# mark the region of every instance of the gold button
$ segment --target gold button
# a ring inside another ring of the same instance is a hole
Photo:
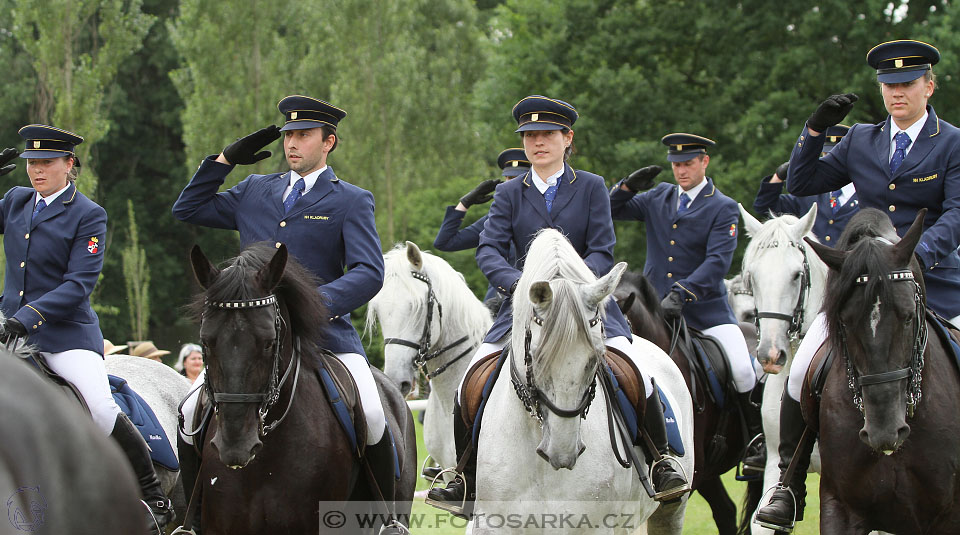
[[[33,329],[37,329],[38,327],[38,325],[33,325]]]
[[[675,245],[675,241],[674,240],[670,240],[670,245]]]
[[[38,321],[38,325],[42,325],[43,322],[42,321]]]
[[[280,248],[281,244],[281,242],[276,242],[275,246],[276,248]]]
[[[24,294],[23,290],[22,292],[21,290],[19,293],[19,297],[20,296],[22,297]]]
[[[667,273],[667,277],[670,278],[672,278],[673,274],[672,276],[672,273]]]
[[[834,219],[833,221],[832,219],[827,222],[832,225],[833,223],[834,225]]]
[[[831,239],[831,237],[830,236],[826,236],[825,240],[828,241],[832,240]]]
[[[280,223],[280,227],[284,227],[286,226],[286,222],[285,221],[281,221]]]
[[[677,224],[673,224],[672,227],[674,229],[678,228]]]
[[[798,142],[797,146],[800,147],[802,147],[802,143],[800,143]]]
[[[668,261],[672,262],[674,259],[671,255],[669,258],[668,256]]]
[[[888,209],[890,212],[894,212],[896,209],[897,208],[893,205],[890,205],[888,208]]]
[[[21,262],[20,265],[21,268],[25,267],[25,262]]]
[[[25,239],[29,239],[29,235],[30,237],[29,233],[26,233],[25,235]]]
[[[890,190],[894,190],[896,189],[896,185],[894,184],[890,184],[889,187]]]

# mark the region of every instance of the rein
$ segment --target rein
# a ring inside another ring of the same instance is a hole
[[[785,314],[780,312],[764,311],[759,311],[755,308],[755,323],[758,339],[760,335],[760,319],[764,318],[781,320],[789,323],[787,334],[792,338],[797,337],[803,329],[804,311],[807,298],[811,285],[811,277],[806,248],[801,242],[788,241],[788,246],[797,248],[801,252],[803,259],[799,294],[797,302],[792,314]],[[774,241],[773,243],[762,248],[775,248],[779,246],[779,241]],[[752,294],[749,290],[735,292],[737,293]]]
[[[853,393],[853,403],[863,415],[862,394],[862,387],[907,379],[907,415],[912,418],[922,397],[922,372],[924,365],[924,355],[928,335],[920,286],[915,280],[913,272],[909,270],[898,270],[886,274],[886,278],[891,281],[911,281],[915,285],[914,298],[915,304],[913,353],[908,367],[874,374],[861,375],[852,362],[847,347],[846,326],[841,322],[840,336],[842,350],[846,366],[849,387]],[[861,275],[855,279],[854,285],[865,285],[871,278],[867,275]]]
[[[423,282],[427,285],[427,315],[419,342],[414,342],[399,338],[384,338],[384,345],[393,344],[405,346],[417,350],[417,355],[414,360],[414,364],[421,373],[429,380],[435,378],[445,371],[453,364],[470,353],[472,348],[468,348],[448,362],[440,366],[432,372],[426,370],[426,363],[438,357],[444,353],[465,342],[470,338],[466,335],[439,349],[431,351],[431,330],[434,306],[436,304],[441,334],[443,329],[443,320],[442,306],[436,297],[430,278],[425,274],[418,271],[411,271],[412,277]]]
[[[518,397],[523,404],[526,411],[539,422],[542,428],[543,422],[543,406],[556,416],[563,418],[579,417],[585,419],[596,392],[596,373],[594,379],[584,393],[580,402],[574,409],[566,409],[559,407],[548,398],[545,393],[534,384],[532,355],[530,350],[532,338],[532,333],[528,325],[525,332],[524,351],[525,378],[521,378],[511,358],[510,364],[511,380]],[[602,329],[602,320],[600,316],[600,307],[598,306],[596,314],[589,322],[589,326],[593,327],[600,323]],[[532,321],[541,327],[545,321],[534,311]],[[601,356],[597,355],[598,367]]]
[[[279,304],[275,295],[270,295],[265,297],[245,300],[225,301],[206,301],[206,307],[225,310],[241,310],[272,307],[275,315],[275,333],[272,368],[269,383],[265,392],[253,393],[234,393],[218,392],[213,388],[209,372],[205,377],[204,387],[208,393],[208,397],[215,413],[219,413],[219,403],[260,403],[258,433],[261,438],[273,431],[287,417],[295,397],[301,365],[301,350],[299,337],[293,336],[292,357],[281,378],[279,371],[283,346],[283,336],[287,324],[280,313]],[[278,400],[280,392],[292,372],[294,372],[291,394],[286,408],[281,416],[269,424],[266,423],[268,413]],[[205,359],[209,349],[203,344]]]

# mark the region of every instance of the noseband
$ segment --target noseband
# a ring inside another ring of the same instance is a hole
[[[260,403],[258,432],[260,437],[264,437],[278,426],[288,414],[294,399],[299,376],[301,351],[299,337],[293,336],[293,356],[281,379],[279,372],[282,349],[283,334],[286,328],[286,324],[281,314],[276,296],[271,294],[265,297],[245,300],[225,301],[206,301],[207,309],[212,308],[226,310],[243,310],[259,308],[272,307],[275,315],[275,337],[273,343],[273,356],[272,371],[266,391],[261,393],[228,393],[215,391],[212,385],[209,373],[205,374],[205,388],[214,410],[219,413],[219,403]],[[290,399],[284,413],[270,424],[265,424],[268,413],[278,399],[282,388],[296,363]],[[205,362],[208,354],[207,345],[203,344]]]
[[[760,324],[759,320],[763,318],[776,319],[788,322],[789,326],[787,333],[791,338],[795,338],[801,333],[803,326],[805,304],[811,285],[811,279],[809,263],[807,257],[806,248],[800,243],[789,240],[788,245],[796,248],[801,252],[803,259],[800,284],[800,290],[797,302],[792,315],[776,312],[765,311],[761,312],[754,308],[755,316],[754,322],[756,327],[758,340],[760,336]],[[779,242],[775,241],[765,248],[775,248],[779,246]]]
[[[529,324],[525,331],[524,352],[525,379],[521,378],[511,358],[510,364],[511,380],[518,397],[523,404],[526,411],[538,421],[542,428],[543,422],[543,407],[547,408],[553,414],[562,418],[571,418],[575,417],[586,418],[590,405],[595,396],[596,384],[596,374],[576,408],[566,409],[559,407],[550,400],[543,391],[534,385],[532,356],[530,350],[532,338],[532,334]],[[591,328],[600,323],[603,329],[602,319],[600,317],[600,307],[598,306],[595,316],[588,322]],[[534,310],[532,322],[542,327],[544,321]],[[598,367],[600,361],[598,356]]]
[[[853,403],[863,414],[862,395],[862,387],[872,385],[907,380],[907,413],[909,417],[913,416],[922,396],[921,381],[927,337],[927,332],[920,286],[915,280],[913,272],[909,270],[898,270],[887,273],[886,278],[891,281],[911,281],[914,285],[915,316],[913,352],[909,367],[875,374],[861,375],[851,361],[847,347],[846,326],[841,322],[840,333],[849,386],[853,393]],[[860,275],[855,281],[855,285],[865,285],[871,278],[867,275]]]
[[[453,348],[467,341],[469,337],[466,335],[446,346],[431,352],[431,333],[434,305],[436,305],[441,334],[443,329],[442,318],[442,306],[436,297],[429,276],[418,271],[411,271],[412,277],[423,282],[427,285],[427,313],[422,334],[419,343],[410,341],[400,338],[384,338],[384,345],[394,344],[412,348],[417,350],[417,355],[412,364],[429,380],[436,377],[470,352],[472,348],[468,348],[450,361],[430,373],[426,368],[426,363],[438,357]]]

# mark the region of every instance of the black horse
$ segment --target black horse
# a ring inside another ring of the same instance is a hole
[[[819,408],[820,452],[821,456],[820,529],[822,533],[864,534],[876,530],[898,533],[960,533],[960,379],[960,374],[934,320],[926,314],[923,279],[913,252],[921,237],[925,210],[921,210],[911,227],[899,241],[887,215],[877,210],[863,210],[851,220],[840,242],[853,244],[841,251],[810,243],[830,269],[824,306],[829,332],[826,345],[836,356],[826,379]]]
[[[0,450],[0,494],[11,527],[0,529],[0,534],[30,532],[56,534],[98,535],[107,533],[144,534],[144,511],[139,488],[129,462],[116,444],[101,431],[75,401],[70,399],[19,357],[0,347]]]
[[[696,379],[685,356],[683,344],[675,344],[670,355],[682,373],[695,404],[694,419],[694,433],[695,471],[691,488],[699,492],[710,506],[719,535],[732,535],[738,532],[737,509],[719,477],[737,465],[748,440],[742,427],[741,420],[733,411],[721,409],[705,391],[706,385],[693,383]],[[614,296],[630,323],[633,333],[654,343],[665,351],[671,351],[671,330],[663,318],[658,293],[651,283],[640,273],[627,271],[623,275]],[[740,323],[742,329],[753,330],[753,325]],[[752,339],[756,339],[756,332],[744,333]],[[761,486],[763,481],[749,482],[749,485]],[[744,526],[748,520],[741,520]]]
[[[399,390],[378,369],[373,371],[390,428],[395,438],[401,476],[397,480],[390,444],[368,447],[361,457],[338,421],[318,376],[322,362],[335,375],[335,357],[317,346],[328,320],[311,274],[288,256],[286,247],[260,243],[248,246],[222,270],[215,268],[196,245],[190,253],[194,272],[204,291],[194,302],[193,310],[201,319],[200,339],[205,348],[208,399],[212,392],[217,412],[202,448],[202,517],[204,534],[322,533],[326,530],[373,533],[388,516],[408,520],[416,479],[416,440],[412,416]],[[363,527],[342,522],[364,522],[352,516],[352,512],[368,514],[377,521]],[[354,420],[363,418],[361,410],[353,410]]]

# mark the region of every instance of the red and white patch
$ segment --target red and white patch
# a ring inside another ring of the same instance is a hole
[[[87,248],[90,254],[95,254],[99,252],[99,241],[97,237],[91,237],[88,243]]]
[[[737,225],[732,223],[729,229],[729,235],[732,237],[736,237],[737,233]]]

